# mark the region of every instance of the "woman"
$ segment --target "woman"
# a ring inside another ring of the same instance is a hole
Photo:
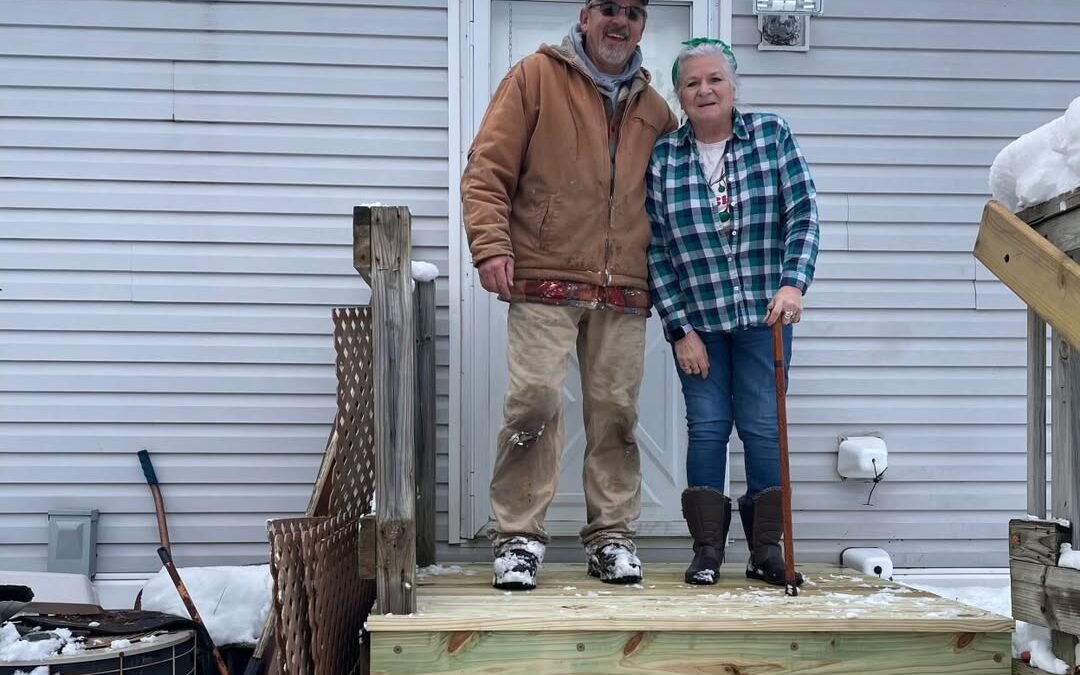
[[[727,446],[733,424],[743,442],[747,492],[738,503],[751,554],[745,575],[777,585],[785,584],[785,569],[780,544],[783,533],[779,479],[779,450],[771,325],[782,320],[786,370],[790,358],[792,327],[803,315],[803,295],[812,280],[819,239],[815,189],[805,161],[785,121],[774,114],[740,113],[734,106],[737,91],[736,60],[729,46],[720,40],[699,38],[685,42],[672,70],[672,79],[688,123],[657,141],[647,178],[647,207],[653,229],[649,260],[651,295],[674,351],[686,405],[689,440],[687,460],[688,489],[682,495],[683,512],[693,539],[694,557],[684,577],[689,584],[716,584],[731,517],[731,501],[724,493]]]

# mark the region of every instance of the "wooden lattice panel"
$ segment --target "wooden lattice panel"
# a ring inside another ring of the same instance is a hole
[[[336,517],[317,525],[303,534],[307,565],[305,576],[309,615],[311,622],[311,649],[315,674],[348,674],[366,671],[366,658],[362,658],[368,646],[367,640],[360,644],[361,629],[375,600],[375,581],[361,579],[357,569],[357,554],[359,518]]]
[[[366,672],[366,644],[361,644],[360,635],[375,598],[375,581],[361,579],[358,565],[359,518],[338,516],[334,517],[310,517],[273,520],[268,525],[272,547],[272,567],[274,582],[274,603],[277,620],[278,652],[283,675],[361,675]]]
[[[302,534],[326,518],[292,518],[272,520],[268,524],[268,532],[271,545],[271,568],[273,579],[273,600],[276,619],[277,653],[283,675],[315,675],[310,649],[311,645],[311,625],[305,581],[305,561],[306,555]]]
[[[337,378],[337,412],[335,420],[337,435],[336,455],[333,467],[333,490],[331,494],[329,513],[334,516],[359,516],[374,513],[375,481],[372,317],[370,307],[335,308],[333,312]]]
[[[348,307],[333,309],[337,381],[337,409],[333,432],[323,462],[329,474],[325,486],[320,478],[313,499],[312,516],[271,521],[268,527],[272,550],[272,570],[274,578],[274,600],[279,657],[284,675],[347,675],[366,673],[366,643],[361,645],[360,632],[375,600],[375,581],[361,579],[359,565],[359,518],[374,511],[375,481],[373,365],[371,310],[366,307]],[[324,500],[319,493],[328,488],[330,497]]]

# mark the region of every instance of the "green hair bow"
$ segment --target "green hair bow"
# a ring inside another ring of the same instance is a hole
[[[697,37],[684,41],[681,44],[688,49],[707,44],[714,44],[719,46],[727,59],[733,75],[737,70],[737,62],[733,52],[729,44],[722,40],[708,37]],[[676,85],[678,78],[680,60],[677,55],[672,67],[672,84]]]

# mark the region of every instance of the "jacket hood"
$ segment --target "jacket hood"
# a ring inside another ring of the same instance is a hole
[[[568,34],[559,45],[540,44],[537,53],[565,62],[575,68],[591,81],[588,67],[579,58]],[[651,73],[643,66],[636,72],[632,81],[631,90],[636,91],[651,82]]]

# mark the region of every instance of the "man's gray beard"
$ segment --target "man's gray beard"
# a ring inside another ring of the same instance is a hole
[[[625,68],[633,53],[633,49],[628,43],[623,46],[610,46],[601,41],[597,48],[597,54],[604,63],[610,67],[614,67]]]

